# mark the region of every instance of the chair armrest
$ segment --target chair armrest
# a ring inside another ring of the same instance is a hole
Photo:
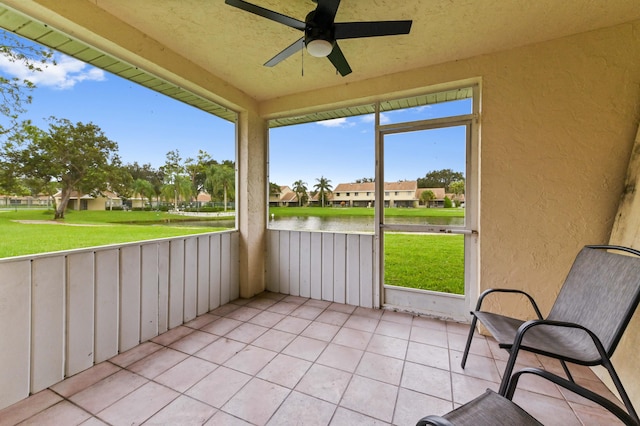
[[[542,325],[569,328],[580,329],[589,335],[592,340],[602,359],[607,359],[608,357],[603,345],[599,338],[589,329],[579,324],[575,323],[561,321],[540,319],[538,320],[531,320],[522,324],[517,331],[512,348],[520,348],[525,333],[532,328]]]
[[[539,376],[548,380],[577,394],[598,404],[609,411],[621,420],[626,425],[638,425],[638,421],[632,417],[619,406],[610,400],[573,382],[567,380],[548,371],[537,368],[528,367],[514,373],[511,378],[505,397],[510,400],[512,400],[520,376],[524,374],[531,374]]]
[[[541,313],[533,297],[526,292],[518,289],[512,289],[496,288],[494,289],[489,289],[482,292],[478,299],[476,306],[476,311],[480,311],[482,303],[485,297],[493,293],[513,293],[520,294],[526,296],[536,313],[539,319],[543,318]]]
[[[429,415],[419,420],[416,426],[425,426],[429,425],[436,426],[455,426],[446,419],[440,416],[433,415]]]

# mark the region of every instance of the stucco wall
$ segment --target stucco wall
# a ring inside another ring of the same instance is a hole
[[[408,94],[453,81],[480,77],[482,82],[481,149],[480,290],[497,286],[518,287],[530,292],[539,300],[544,313],[548,312],[579,248],[586,244],[608,242],[624,181],[628,160],[640,117],[640,21],[525,47],[408,72],[345,87],[283,98],[261,104],[261,111],[266,115],[288,110],[304,111],[323,105],[353,104],[355,99],[371,101],[383,94]],[[640,406],[640,374],[634,366],[636,354],[623,345],[616,357],[616,364],[636,406]],[[505,314],[520,315],[520,307],[511,301],[494,307]],[[640,330],[633,328],[627,333],[640,334]]]

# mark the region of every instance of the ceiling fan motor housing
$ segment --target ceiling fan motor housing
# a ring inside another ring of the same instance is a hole
[[[311,11],[307,16],[305,20],[305,34],[304,41],[308,51],[312,56],[323,57],[330,54],[335,44],[335,38],[333,32],[333,25],[323,25],[315,21],[315,11]]]

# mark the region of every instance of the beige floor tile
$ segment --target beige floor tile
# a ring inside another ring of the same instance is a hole
[[[493,356],[491,352],[484,336],[478,336],[473,338],[469,352],[479,355],[487,357]],[[460,334],[452,333],[447,333],[449,345],[450,349],[463,352],[466,344],[467,336]]]
[[[408,341],[404,339],[375,334],[374,333],[367,347],[367,351],[404,360],[407,355]]]
[[[413,318],[412,325],[415,327],[426,328],[437,331],[446,332],[446,322],[438,319],[425,316],[416,316]]]
[[[390,425],[391,423],[381,421],[354,411],[346,409],[342,407],[338,407],[330,424],[332,426],[381,426]]]
[[[324,309],[311,306],[304,304],[289,314],[294,317],[312,320],[316,319],[323,311]]]
[[[143,377],[126,370],[122,370],[77,393],[69,398],[73,402],[91,413],[95,414],[147,383],[149,381]]]
[[[327,342],[330,342],[335,336],[340,329],[340,327],[336,325],[322,323],[317,321],[310,324],[301,334],[303,336]]]
[[[223,367],[219,367],[188,390],[185,394],[200,401],[217,408],[221,407],[247,383],[252,378],[249,375]]]
[[[494,359],[469,353],[464,370],[461,365],[463,353],[458,351],[449,350],[450,358],[450,371],[456,373],[491,381],[498,383],[501,381],[501,373],[498,369]]]
[[[342,406],[380,420],[388,422],[392,422],[396,398],[397,400],[398,387],[392,385],[356,375],[354,376],[345,392],[340,404]]]
[[[307,395],[293,391],[282,404],[276,413],[272,416],[267,425],[272,426],[300,425],[311,426],[321,426],[328,425],[336,409],[335,405]]]
[[[249,322],[253,324],[261,325],[261,326],[269,328],[273,326],[285,318],[285,315],[267,311],[264,311],[252,318]]]
[[[222,364],[246,346],[246,344],[223,337],[215,341],[193,355],[198,357],[217,364]]]
[[[191,355],[218,339],[220,336],[196,330],[194,332],[172,343],[169,347],[172,349]]]
[[[449,352],[447,349],[441,347],[423,344],[415,342],[410,342],[407,351],[406,360],[412,362],[421,364],[446,370],[448,370],[450,365]],[[495,365],[493,367],[495,371]]]
[[[244,323],[235,319],[227,318],[221,318],[212,322],[201,328],[201,332],[202,331],[214,334],[218,336],[224,336],[229,332]]]
[[[344,346],[331,343],[326,348],[317,360],[317,363],[327,366],[343,370],[352,373],[355,371],[363,355],[364,351]]]
[[[317,323],[318,322],[333,325],[338,327],[343,326],[349,317],[348,313],[331,310],[328,308],[316,318]]]
[[[398,397],[394,414],[393,423],[397,425],[414,425],[422,418],[429,415],[442,415],[447,413],[453,409],[453,405],[451,401],[438,398],[403,388],[399,388]]]
[[[65,400],[45,410],[21,423],[24,426],[57,426],[62,425],[69,426],[78,425],[91,417],[91,414]]]
[[[331,303],[326,309],[331,311],[335,311],[347,314],[351,314],[355,311],[356,307],[352,305],[343,304],[339,303]]]
[[[279,352],[287,346],[296,338],[295,334],[273,329],[268,330],[268,331],[252,342],[252,346],[257,346],[277,352]]]
[[[368,332],[373,332],[376,328],[379,322],[378,318],[370,318],[370,317],[351,315],[344,324],[344,327],[357,330]]]
[[[255,308],[261,310],[267,309],[269,307],[278,302],[276,300],[269,298],[254,298],[244,306]]]
[[[257,315],[263,310],[254,308],[248,306],[244,306],[224,316],[227,318],[234,319],[240,321],[245,322],[249,320]]]
[[[0,426],[5,426],[14,425],[62,401],[61,397],[50,390],[46,389],[30,396],[0,411]]]
[[[461,375],[453,373],[451,376],[453,402],[459,404],[463,404],[475,398],[483,393],[488,389],[498,392],[499,384],[485,380],[473,377]],[[444,399],[448,399],[446,396]]]
[[[388,310],[384,310],[381,320],[403,324],[412,325],[413,320],[414,316],[412,314],[408,314],[403,312],[399,312]]]
[[[218,411],[204,426],[254,426],[254,425],[236,417],[222,411]]]
[[[164,348],[128,366],[127,369],[149,379],[152,379],[169,369],[188,357],[188,355],[184,353],[168,348]]]
[[[176,341],[193,332],[195,327],[178,326],[158,336],[151,339],[151,341],[160,345],[167,346]]]
[[[306,319],[287,316],[273,327],[275,329],[295,334],[299,334],[312,322]]]
[[[224,363],[224,366],[230,368],[243,372],[250,375],[254,375],[267,365],[278,353],[273,351],[250,345],[244,348]]]
[[[448,371],[410,362],[405,362],[403,374],[401,382],[401,386],[405,388],[447,400],[452,399],[451,395],[452,383],[450,374]],[[473,395],[478,395],[478,392],[473,392]]]
[[[304,359],[308,361],[315,361],[326,347],[329,344],[326,342],[301,336],[297,336],[282,352],[282,353]]]
[[[411,330],[411,324],[403,324],[395,322],[385,321],[384,318],[379,323],[374,333],[378,334],[407,340],[409,338]]]
[[[383,314],[383,310],[379,309],[366,308],[360,307],[356,307],[356,308],[353,313],[355,315],[359,316],[363,316],[372,318],[377,319],[379,320],[382,316]]]
[[[365,350],[372,336],[372,333],[354,329],[343,327],[335,336],[332,342],[338,344],[350,347],[361,350]]]
[[[209,312],[209,314],[217,315],[218,316],[222,317],[240,308],[240,306],[236,304],[230,303],[223,305]]]
[[[252,342],[267,331],[270,329],[259,325],[248,323],[244,323],[236,328],[225,335],[225,337],[248,344]]]
[[[222,407],[224,411],[252,423],[260,425],[265,424],[276,411],[291,391],[279,385],[255,378],[248,383]]]
[[[314,364],[303,377],[295,388],[298,391],[335,404],[339,402],[352,377],[350,373],[333,368],[320,365]]]
[[[469,330],[470,325],[468,324],[451,321],[446,321],[447,331],[447,332],[452,333],[458,334],[466,337],[468,336]]]
[[[207,313],[197,317],[189,322],[185,323],[185,326],[194,329],[199,329],[208,324],[220,318],[220,316]]]
[[[282,354],[279,354],[264,367],[256,376],[267,381],[275,383],[288,388],[293,389],[307,371],[312,364],[311,362],[303,360],[302,359]]]
[[[145,342],[127,351],[117,355],[108,361],[119,366],[124,368],[145,357],[161,349],[164,347],[160,345],[150,341],[149,342]]]
[[[140,424],[159,411],[180,395],[176,392],[153,382],[149,382],[116,402],[98,414],[99,418],[115,426]]]
[[[308,306],[322,309],[323,310],[327,308],[332,305],[332,302],[321,300],[310,299],[306,299],[304,303],[305,306]]]
[[[299,307],[299,304],[298,304],[287,302],[283,300],[267,308],[267,311],[273,312],[285,315],[289,314]]]
[[[397,386],[400,384],[401,379],[403,372],[404,362],[401,360],[373,353],[366,352],[363,356],[361,361],[357,367],[356,374],[362,376]]]
[[[202,425],[216,413],[217,409],[187,396],[181,395],[166,406],[150,418],[143,424],[147,426],[188,425]]]
[[[109,362],[102,362],[86,370],[52,386],[51,389],[64,397],[68,397],[76,393],[121,370],[121,368]]]
[[[91,417],[79,425],[82,426],[109,426],[108,424],[99,419],[95,417]]]
[[[196,383],[216,369],[218,365],[202,359],[194,357],[189,357],[155,378],[154,381],[164,385],[179,392],[184,392]]]
[[[415,342],[437,346],[445,348],[448,348],[448,342],[447,333],[444,331],[435,330],[431,328],[425,328],[413,325],[411,329],[410,340]]]

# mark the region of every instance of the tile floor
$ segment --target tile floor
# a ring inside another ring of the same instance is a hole
[[[460,360],[468,329],[467,325],[389,311],[368,309],[265,292],[252,299],[232,302],[34,395],[0,412],[0,425],[266,425],[413,425],[425,414],[443,414],[482,393],[486,388],[497,389],[507,353],[499,349],[492,339],[479,336],[474,340],[466,370],[460,369]],[[554,385],[532,377],[522,382],[514,399],[546,424],[571,425],[612,424],[616,419],[579,397],[561,391]],[[589,369],[577,367],[572,369],[579,382],[599,392],[608,392]],[[528,354],[521,358],[524,364],[559,370],[560,366],[547,359]]]

